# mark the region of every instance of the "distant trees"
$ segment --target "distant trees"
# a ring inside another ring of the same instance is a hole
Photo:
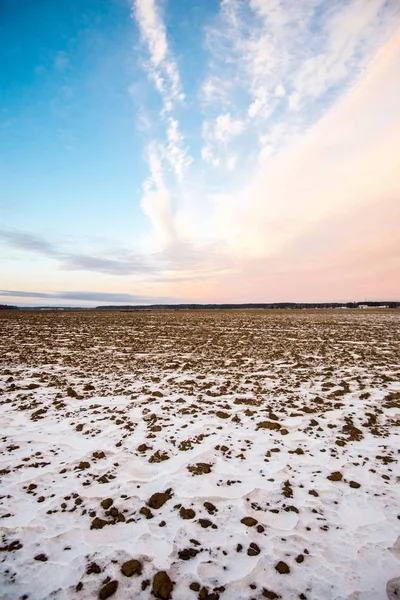
[[[400,302],[392,301],[385,302],[373,301],[364,301],[360,302],[336,303],[338,302],[326,303],[264,303],[222,304],[166,304],[144,305],[127,305],[123,306],[119,305],[97,306],[94,310],[121,310],[125,311],[130,310],[192,310],[198,309],[205,310],[220,309],[224,310],[237,309],[328,309],[341,308],[354,309],[362,307],[375,308],[400,308]]]

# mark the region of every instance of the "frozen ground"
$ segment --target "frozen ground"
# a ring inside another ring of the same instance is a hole
[[[400,311],[252,311],[109,313],[57,312],[0,313],[0,536],[0,599],[87,599],[91,598],[140,599],[171,597],[175,600],[244,600],[268,598],[323,600],[385,600],[385,581],[400,574],[400,481],[398,428],[400,421],[399,344]]]

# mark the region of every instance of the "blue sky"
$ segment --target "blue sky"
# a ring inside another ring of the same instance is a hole
[[[400,10],[397,0],[301,0],[294,4],[288,0],[133,0],[43,0],[39,2],[3,0],[0,11],[0,157],[0,302],[85,304],[118,301],[298,301],[399,298],[399,249],[393,224],[398,217],[400,96],[398,89]]]
[[[104,235],[113,223],[119,234],[129,235],[129,228],[143,226],[143,218],[136,205],[140,194],[140,180],[145,172],[141,149],[136,136],[134,111],[127,89],[138,72],[133,50],[135,38],[128,4],[84,1],[56,2],[45,0],[39,3],[25,2],[6,2],[2,22],[1,40],[4,68],[0,74],[2,127],[1,136],[3,162],[1,167],[2,203],[13,209],[12,218],[16,226],[47,234],[56,228],[60,234]],[[115,199],[118,208],[129,216],[131,220],[116,219],[111,199]],[[134,193],[137,202],[131,202]]]

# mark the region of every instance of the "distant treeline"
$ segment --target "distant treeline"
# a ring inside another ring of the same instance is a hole
[[[392,301],[385,302],[371,301],[363,302],[333,303],[257,303],[235,304],[165,304],[143,305],[131,305],[119,306],[113,305],[96,307],[95,310],[194,310],[199,309],[204,310],[222,309],[226,310],[233,309],[312,309],[347,308],[351,309],[356,308],[377,308],[381,307],[390,308],[396,308],[400,307],[400,302]]]
[[[262,309],[326,309],[345,308],[349,309],[368,308],[400,308],[400,302],[396,301],[378,302],[380,301],[365,301],[363,302],[333,303],[255,303],[233,304],[164,304],[142,305],[112,305],[92,307],[88,308],[84,307],[39,306],[35,307],[21,307],[17,306],[0,304],[0,310],[27,310],[31,311],[44,310],[83,310],[88,311],[92,310],[125,311],[167,310],[207,310]]]

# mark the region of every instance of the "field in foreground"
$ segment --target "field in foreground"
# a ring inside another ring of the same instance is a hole
[[[246,311],[110,313],[70,312],[17,312],[0,314],[0,596],[1,600],[86,599],[93,598],[203,600],[297,599],[318,600],[385,600],[385,581],[400,574],[400,485],[399,453],[400,395],[399,370],[400,311]]]

